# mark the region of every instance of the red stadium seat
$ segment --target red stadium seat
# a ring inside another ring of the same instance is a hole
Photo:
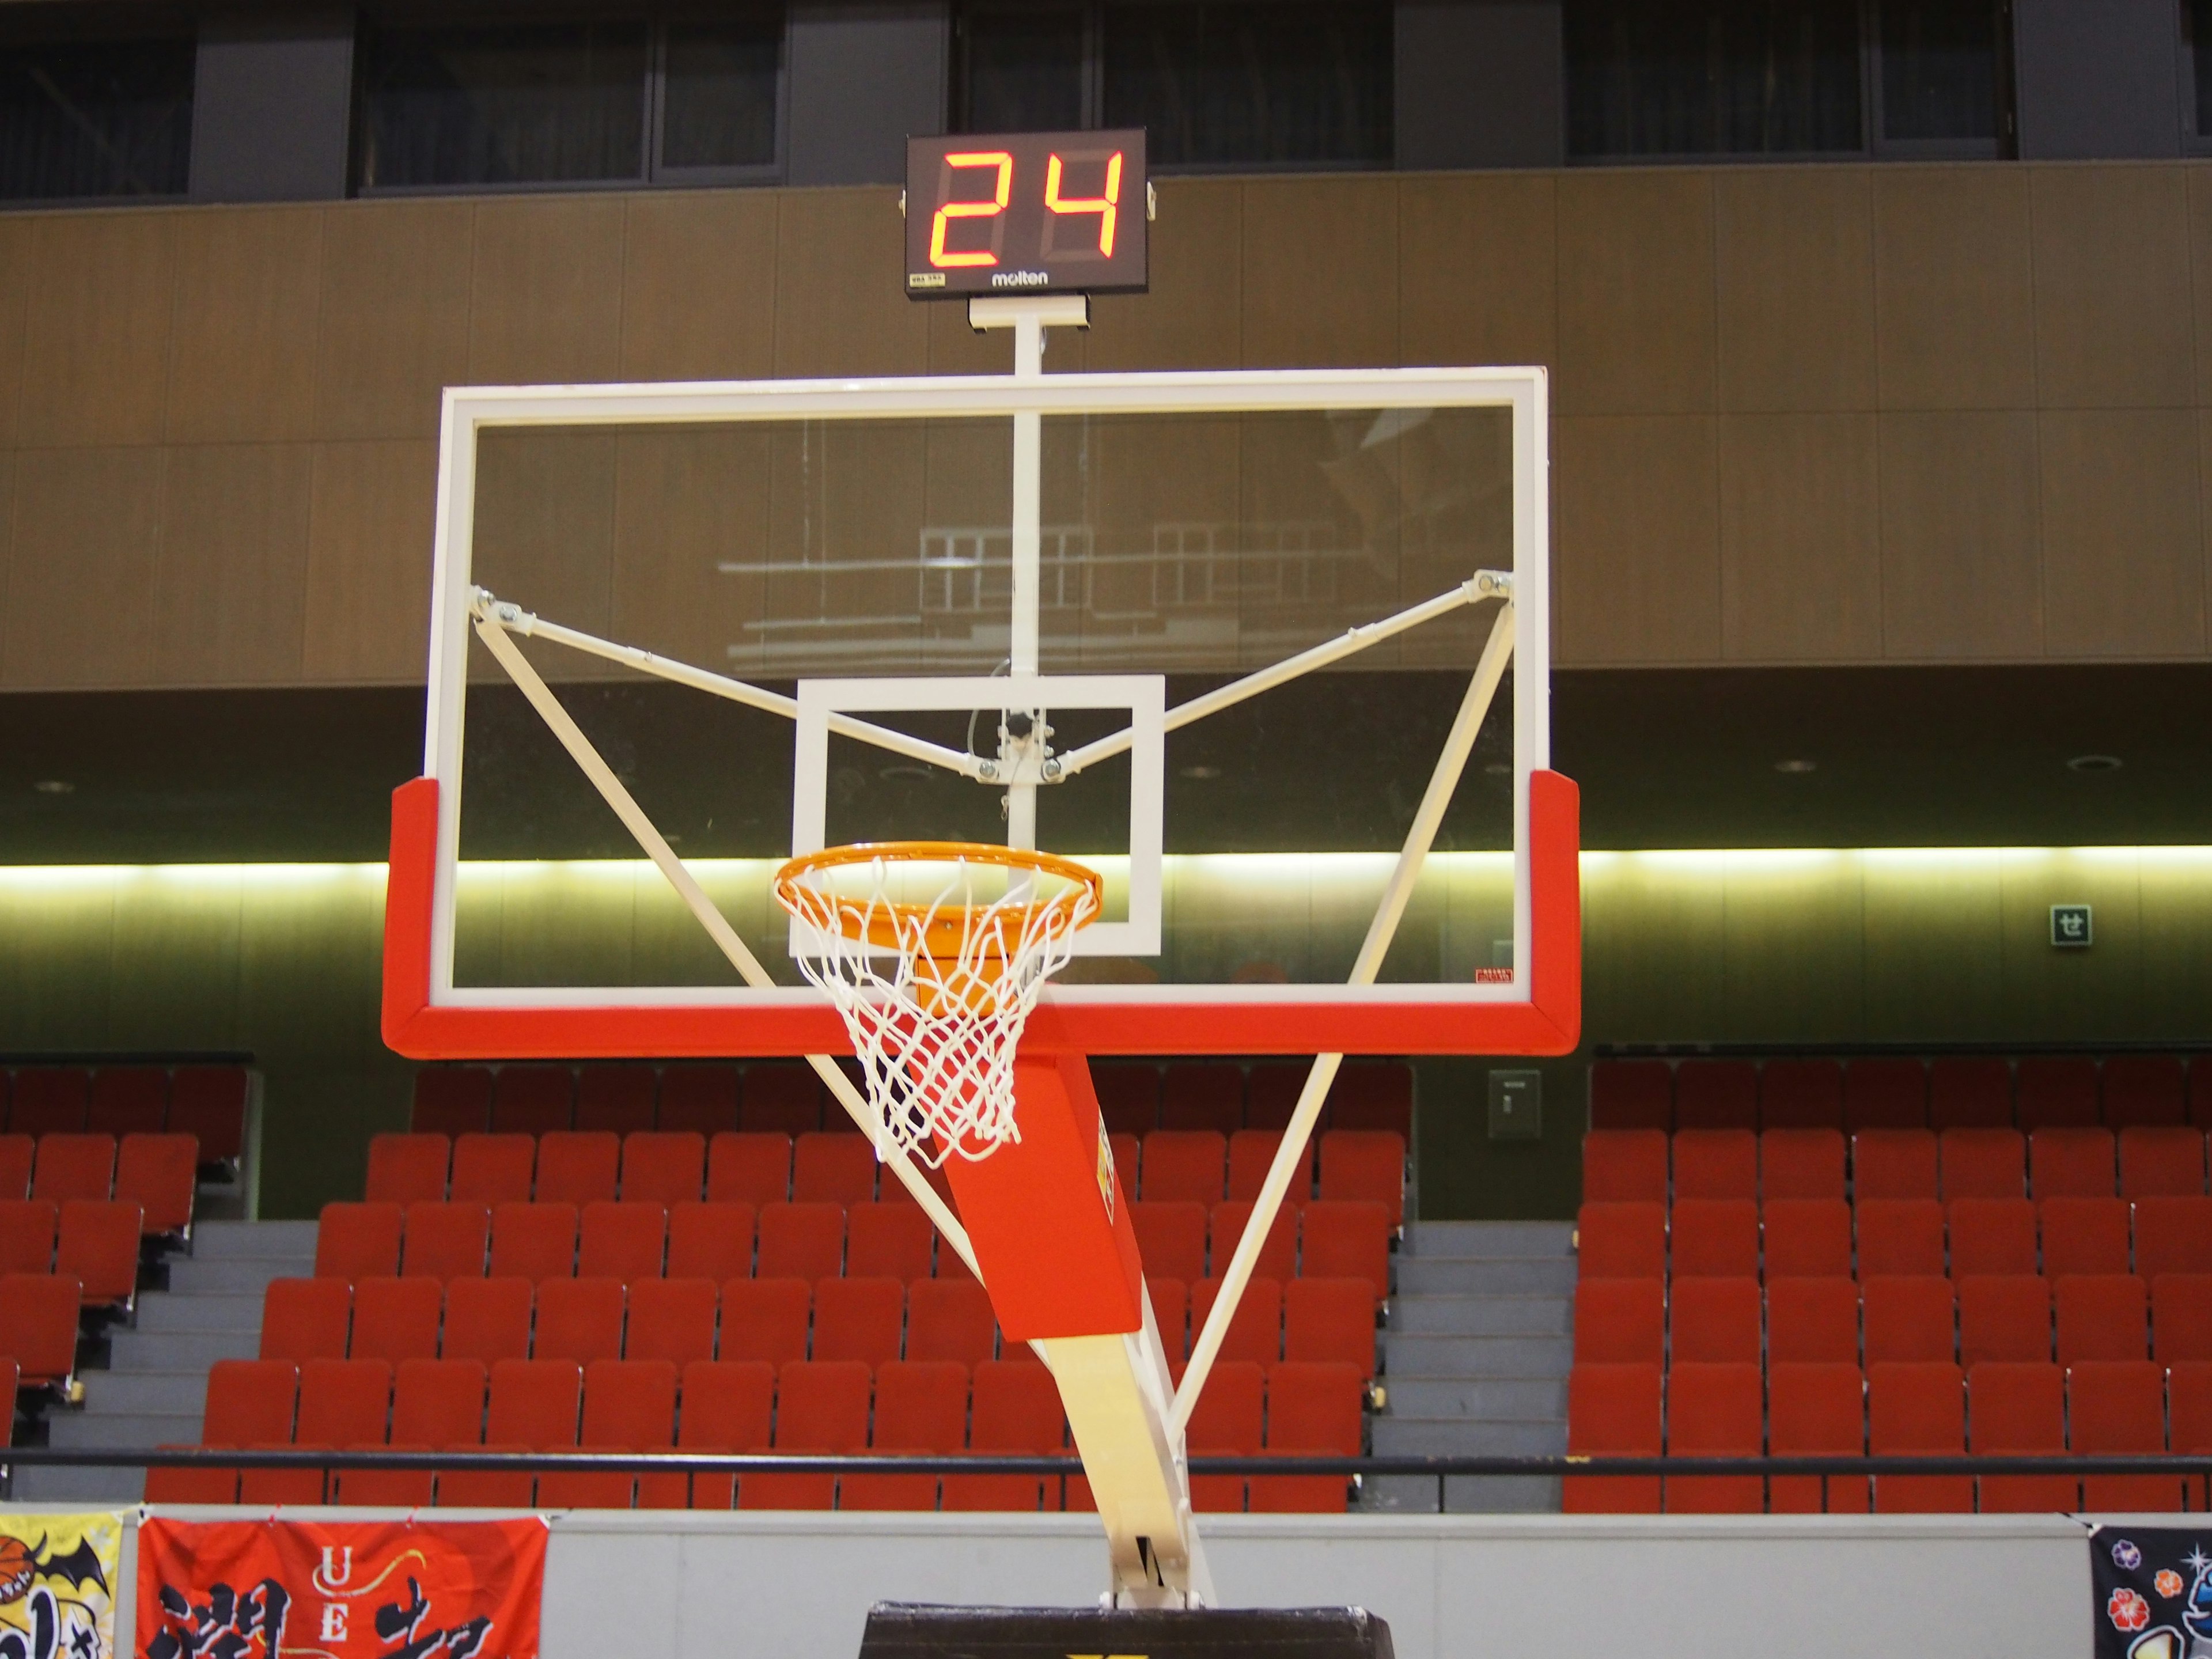
[[[1676,1278],[1669,1298],[1670,1364],[1759,1364],[1763,1358],[1760,1286],[1754,1278],[1721,1279]]]
[[[585,1366],[580,1450],[665,1452],[673,1449],[679,1368],[667,1360],[629,1361],[601,1358]],[[550,1472],[539,1477],[538,1502],[542,1506],[611,1509],[684,1507],[686,1477],[681,1474],[594,1472]]]
[[[627,1300],[624,1284],[616,1279],[550,1279],[538,1285],[532,1356],[538,1359],[571,1360],[580,1364],[621,1358]]]
[[[579,1206],[596,1200],[613,1200],[617,1192],[620,1155],[620,1139],[609,1132],[549,1131],[539,1138],[534,1195],[540,1203],[563,1203]]]
[[[84,1133],[87,1125],[89,1095],[89,1073],[79,1067],[27,1066],[15,1073],[9,1125],[11,1131],[42,1139],[52,1134]]]
[[[20,1367],[20,1380],[26,1385],[65,1382],[74,1374],[79,1325],[80,1285],[72,1275],[8,1273],[0,1276],[0,1329],[8,1333],[7,1343]]]
[[[1840,1364],[1856,1369],[1860,1363],[1860,1296],[1858,1285],[1850,1279],[1841,1277],[1769,1279],[1766,1293],[1767,1351],[1771,1364]]]
[[[2030,1274],[1967,1275],[1956,1281],[1960,1327],[1960,1360],[1967,1371],[1984,1362],[2047,1363],[2052,1355],[2052,1324],[2049,1281]]]
[[[1572,1356],[1576,1364],[1664,1364],[1666,1308],[1662,1281],[1656,1278],[1581,1279],[1575,1288]]]
[[[495,1079],[492,1103],[492,1128],[496,1132],[537,1135],[572,1130],[574,1079],[566,1065],[508,1064],[501,1067]]]
[[[1259,1365],[1225,1359],[1215,1365],[1191,1415],[1186,1442],[1191,1455],[1256,1455],[1263,1450],[1264,1376]],[[1204,1511],[1241,1511],[1246,1508],[1246,1479],[1233,1475],[1194,1475],[1191,1480],[1193,1508]]]
[[[398,1273],[403,1224],[402,1206],[393,1203],[336,1203],[324,1206],[318,1227],[315,1276],[351,1279]]]
[[[1763,1379],[1758,1360],[1737,1363],[1685,1363],[1678,1358],[1669,1370],[1667,1389],[1667,1444],[1669,1456],[1759,1456],[1763,1449]],[[1664,1507],[1670,1512],[1763,1514],[1765,1509],[1764,1479],[1758,1475],[1738,1476],[1669,1477],[1665,1480]]]
[[[242,1066],[179,1066],[172,1075],[166,1125],[168,1133],[191,1134],[196,1138],[204,1163],[233,1165],[241,1154],[251,1079]]]
[[[100,1200],[68,1200],[59,1206],[55,1266],[57,1274],[75,1277],[81,1282],[81,1299],[86,1306],[113,1305],[127,1310],[135,1302],[143,1212],[136,1204]]]
[[[416,1132],[438,1133],[453,1137],[487,1130],[489,1123],[493,1075],[489,1068],[475,1066],[425,1067],[416,1073],[410,1127]]]
[[[381,1360],[323,1358],[301,1363],[294,1443],[301,1448],[335,1449],[384,1442],[392,1388],[392,1367]],[[241,1474],[240,1502],[253,1504],[313,1504],[325,1501],[326,1470],[246,1470]]]
[[[1343,1364],[1354,1367],[1364,1380],[1376,1371],[1376,1302],[1370,1284],[1361,1279],[1298,1278],[1283,1283],[1284,1359],[1291,1363]],[[1639,1281],[1608,1281],[1612,1284],[1637,1285]]]
[[[1852,1269],[1851,1214],[1848,1206],[1839,1200],[1781,1199],[1766,1202],[1761,1211],[1765,1273],[1767,1278],[1850,1277]]]
[[[1265,1446],[1267,1452],[1288,1455],[1359,1456],[1364,1432],[1363,1373],[1353,1365],[1323,1362],[1280,1364],[1268,1374]],[[1249,1507],[1253,1512],[1341,1513],[1346,1509],[1350,1482],[1342,1475],[1255,1476],[1249,1482]]]
[[[1764,1130],[1759,1136],[1761,1196],[1765,1200],[1842,1200],[1846,1196],[1844,1143],[1839,1132],[1832,1128],[1783,1128]]]
[[[1162,1072],[1159,1128],[1164,1132],[1206,1131],[1226,1138],[1244,1126],[1244,1077],[1242,1068],[1235,1064],[1210,1061],[1184,1061],[1168,1064]]]
[[[660,1075],[656,1125],[659,1131],[696,1133],[706,1139],[738,1129],[739,1074],[736,1067],[725,1065],[671,1065]]]
[[[1674,1203],[1669,1222],[1669,1266],[1673,1276],[1742,1276],[1756,1279],[1759,1270],[1759,1235],[1758,1206],[1750,1200],[1685,1200]]]
[[[1589,1071],[1589,1127],[1594,1130],[1619,1129],[1647,1129],[1668,1132],[1673,1128],[1673,1077],[1664,1060],[1614,1060],[1595,1061]]]
[[[2069,1368],[2067,1386],[2069,1450],[2085,1455],[2158,1455],[2166,1451],[2166,1377],[2164,1367],[2150,1361],[2084,1362]],[[2083,1475],[2081,1507],[2091,1511],[2175,1510],[2183,1507],[2183,1482],[2172,1476]],[[2110,1105],[2111,1073],[2107,1071],[2107,1102]]]
[[[749,1203],[678,1203],[670,1216],[666,1269],[669,1277],[702,1277],[718,1284],[729,1279],[748,1276],[752,1273],[757,1224],[754,1206]]]
[[[570,1277],[576,1273],[577,1210],[572,1203],[502,1203],[494,1209],[489,1273],[496,1277],[518,1277],[534,1281]],[[410,1244],[414,1216],[410,1212]]]
[[[2058,1455],[2065,1451],[2064,1375],[2056,1364],[2041,1361],[2029,1363],[1984,1363],[1968,1370],[1970,1448],[1974,1454],[1988,1455]],[[2079,1507],[2079,1485],[2072,1476],[2055,1475],[1980,1476],[1978,1504],[1984,1512],[2068,1512]]]
[[[444,1358],[474,1360],[489,1366],[504,1360],[527,1358],[530,1350],[533,1287],[529,1280],[519,1278],[457,1279],[447,1284],[441,1352]]]
[[[1952,1282],[1939,1277],[1870,1277],[1862,1283],[1864,1352],[1869,1368],[1885,1362],[1954,1361],[1957,1353],[1955,1300]]]
[[[1113,1132],[1108,1137],[1110,1157],[1120,1188],[1125,1197],[1135,1193],[1141,1165],[1141,1143],[1135,1135]]]
[[[1873,1455],[1957,1455],[1965,1453],[1965,1392],[1961,1373],[1954,1364],[1932,1362],[1869,1364],[1868,1370],[1869,1452]],[[1887,1475],[1876,1478],[1875,1507],[1881,1512],[1968,1512],[1972,1509],[1972,1482],[1970,1477]]]
[[[1852,1132],[1873,1129],[1917,1129],[1927,1127],[1926,1074],[1919,1060],[1899,1058],[1863,1058],[1851,1060],[1845,1070],[1844,1083],[1844,1127]]]
[[[1065,1425],[1061,1401],[1050,1376],[1041,1365],[986,1361],[975,1366],[969,1449],[978,1454],[1056,1455],[1064,1452]],[[941,1504],[946,1511],[1006,1510],[1028,1512],[1060,1507],[1058,1476],[1047,1480],[1033,1475],[957,1475],[944,1479]]]
[[[264,1291],[258,1352],[259,1358],[298,1363],[309,1358],[343,1358],[347,1355],[354,1287],[347,1281],[333,1279],[287,1278],[270,1280]]]
[[[1228,1138],[1228,1200],[1249,1202],[1256,1199],[1282,1141],[1282,1130],[1247,1128]],[[1285,1194],[1285,1207],[1298,1207],[1312,1197],[1311,1168],[1312,1148],[1310,1143],[1305,1159],[1308,1167],[1302,1173],[1295,1171]]]
[[[442,1279],[483,1276],[486,1271],[486,1247],[491,1218],[483,1204],[418,1202],[406,1206],[405,1249],[401,1271],[409,1276],[425,1276]],[[502,1213],[533,1210],[530,1206],[501,1206]]]
[[[827,1202],[848,1206],[875,1200],[878,1164],[872,1146],[865,1139],[846,1133],[817,1132],[800,1134],[795,1140],[792,1191],[793,1202]]]
[[[974,1366],[994,1358],[995,1323],[988,1293],[973,1279],[916,1279],[907,1286],[906,1357],[911,1360],[950,1360]]]
[[[856,1360],[875,1367],[899,1358],[902,1348],[905,1300],[905,1285],[896,1278],[824,1278],[815,1284],[812,1356],[817,1360]]]
[[[1669,1196],[1669,1137],[1657,1130],[1595,1130],[1584,1136],[1583,1155],[1583,1189],[1584,1202],[1668,1202]]]
[[[1928,1076],[1929,1126],[1940,1132],[1963,1129],[2002,1129],[2013,1127],[2012,1073],[2006,1060],[1992,1057],[1945,1056],[1934,1060]]]
[[[1170,1365],[1188,1357],[1188,1289],[1185,1280],[1151,1274],[1146,1279],[1147,1297]],[[1020,1361],[1030,1355],[1025,1345],[1016,1344],[1006,1358]],[[1365,1279],[1358,1279],[1359,1284],[1371,1291]]]
[[[486,1450],[568,1450],[576,1447],[582,1367],[569,1360],[506,1358],[492,1364],[483,1444]],[[446,1473],[439,1477],[437,1501],[441,1507],[530,1507],[535,1477],[526,1472]]]
[[[1942,1195],[1950,1204],[1963,1199],[2021,1200],[2026,1196],[2026,1144],[2019,1132],[2008,1128],[1955,1128],[1944,1131],[1940,1138]]]
[[[745,1069],[738,1109],[738,1128],[744,1132],[776,1133],[790,1136],[823,1128],[822,1087],[810,1067],[801,1065],[755,1063]]]
[[[2168,1371],[2168,1449],[2177,1455],[2212,1455],[2212,1362],[2185,1362],[2172,1365]],[[2185,1479],[2186,1505],[2194,1511],[2206,1508],[2207,1480],[2193,1473]]]
[[[932,1273],[934,1227],[925,1212],[910,1201],[856,1203],[848,1214],[847,1273],[855,1276],[886,1277],[902,1280],[927,1279]]]
[[[950,1454],[966,1449],[969,1378],[967,1366],[950,1361],[893,1361],[882,1365],[877,1377],[871,1446],[879,1453]],[[877,1474],[846,1476],[840,1482],[839,1506],[845,1510],[933,1510],[938,1507],[939,1477],[933,1475]]]
[[[1413,1135],[1413,1072],[1410,1066],[1400,1061],[1354,1060],[1348,1060],[1340,1068],[1331,1089],[1324,1115],[1325,1126],[1330,1129],[1386,1132],[1396,1134],[1402,1144],[1409,1145]]]
[[[1247,1201],[1224,1200],[1212,1206],[1209,1220],[1210,1260],[1217,1277],[1224,1274],[1251,1218],[1253,1206]],[[1286,1201],[1277,1212],[1255,1264],[1255,1273],[1273,1279],[1288,1279],[1296,1274],[1297,1213]]]
[[[1862,1279],[1877,1276],[1941,1276],[1946,1272],[1945,1233],[1942,1207],[1934,1199],[1864,1200],[1855,1206],[1858,1273]]]
[[[85,1126],[88,1131],[120,1137],[135,1133],[161,1133],[165,1128],[169,1087],[167,1072],[160,1066],[102,1066],[92,1076]]]
[[[1109,1132],[1143,1136],[1158,1127],[1160,1098],[1160,1068],[1149,1063],[1092,1062],[1092,1081]]]
[[[812,1279],[837,1277],[842,1273],[846,1224],[845,1210],[833,1202],[770,1204],[763,1207],[757,1217],[758,1242],[756,1273],[762,1278],[794,1277]]]
[[[112,1197],[117,1143],[112,1135],[51,1132],[40,1137],[31,1196],[61,1203],[74,1200],[103,1201]]]
[[[1226,1138],[1212,1130],[1173,1130],[1163,1128],[1146,1137],[1142,1144],[1142,1170],[1139,1187],[1140,1199],[1148,1204],[1194,1202],[1208,1206],[1223,1200],[1225,1191]]]
[[[1392,1131],[1330,1129],[1321,1137],[1318,1196],[1324,1201],[1373,1201],[1386,1206],[1393,1231],[1402,1225],[1407,1143]]]
[[[353,1286],[350,1357],[381,1359],[396,1365],[408,1359],[436,1358],[440,1351],[440,1328],[446,1295],[439,1281],[430,1279],[384,1276],[362,1279]],[[526,1285],[520,1300],[523,1326],[511,1352],[517,1357],[526,1352],[529,1300]],[[484,1281],[461,1281],[479,1285]]]
[[[2205,1140],[2202,1132],[2185,1126],[2130,1127],[2118,1131],[2121,1197],[2132,1198],[2203,1195],[2205,1188]]]
[[[2148,1282],[2166,1273],[2212,1273],[2212,1197],[2146,1197],[2134,1204],[2134,1268]]]
[[[1674,1082],[1674,1125],[1677,1130],[1727,1130],[1755,1131],[1758,1127],[1758,1079],[1755,1066],[1747,1060],[1685,1060],[1676,1069]]]
[[[1853,1200],[1936,1199],[1939,1194],[1937,1137],[1924,1129],[1864,1129],[1852,1134]]]
[[[2037,1216],[2033,1205],[2024,1198],[1968,1198],[1954,1200],[1948,1208],[1951,1269],[1958,1279],[1973,1275],[2035,1273],[2039,1271]]]
[[[1756,1200],[1759,1191],[1756,1136],[1747,1129],[1679,1130],[1671,1139],[1674,1196],[1678,1200],[1713,1199]]]
[[[1389,1216],[1381,1205],[1364,1202],[1318,1200],[1306,1207],[1301,1218],[1300,1273],[1311,1277],[1365,1277],[1374,1288],[1379,1301],[1388,1299],[1390,1288]],[[1591,1271],[1586,1246],[1582,1271]]]
[[[629,1360],[665,1360],[678,1367],[714,1358],[718,1291],[714,1282],[702,1278],[652,1278],[633,1281],[629,1286],[629,1309],[623,1356]]]
[[[1281,1358],[1282,1293],[1279,1281],[1255,1276],[1249,1279],[1231,1317],[1219,1353],[1220,1359],[1250,1362],[1267,1370]],[[1188,1286],[1191,1339],[1194,1344],[1213,1309],[1224,1282],[1217,1278],[1196,1280]]]
[[[538,1146],[535,1138],[520,1134],[464,1133],[454,1141],[449,1196],[453,1201],[489,1204],[530,1201],[532,1194]]]
[[[1771,1456],[1863,1455],[1865,1450],[1865,1379],[1856,1363],[1799,1364],[1775,1360],[1768,1371],[1768,1438]],[[1770,1513],[1864,1513],[1869,1505],[1867,1481],[1837,1476],[1771,1476],[1769,1480]]]
[[[1193,1200],[1172,1202],[1139,1201],[1129,1206],[1130,1217],[1146,1273],[1190,1281],[1206,1277],[1207,1213],[1205,1206]]]
[[[59,1206],[48,1200],[17,1200],[0,1203],[0,1273],[47,1273],[52,1271]]]
[[[578,1277],[609,1277],[628,1282],[660,1278],[665,1269],[667,1218],[664,1206],[653,1203],[598,1201],[586,1206],[582,1212],[575,1270]]]
[[[2057,1197],[2112,1198],[2116,1194],[2114,1138],[2110,1131],[2098,1127],[2046,1127],[2035,1130],[2029,1137],[2032,1194],[2038,1201]]]
[[[2057,1360],[2067,1366],[2086,1360],[2136,1360],[2148,1358],[2148,1296],[2142,1280],[2130,1274],[2079,1274],[2057,1278],[2054,1283]]]
[[[406,1358],[395,1364],[390,1443],[394,1449],[441,1449],[480,1443],[486,1389],[486,1368],[476,1361]],[[337,1501],[352,1504],[418,1508],[432,1503],[434,1476],[428,1472],[340,1470]]]
[[[35,1141],[29,1136],[16,1134],[0,1134],[0,1200],[25,1199],[28,1196],[34,1159]]]
[[[233,1449],[283,1446],[291,1443],[298,1388],[298,1369],[289,1362],[230,1359],[216,1361],[210,1370],[200,1444]],[[240,1479],[234,1469],[200,1468],[147,1471],[146,1497],[155,1503],[228,1503],[235,1500]]]
[[[1833,1060],[1770,1060],[1762,1066],[1760,1073],[1760,1119],[1762,1130],[1782,1128],[1841,1128],[1843,1125],[1842,1072]]]
[[[2164,1273],[2150,1280],[2152,1293],[2152,1328],[2154,1358],[2163,1363],[2212,1362],[2212,1273]]]
[[[611,1132],[623,1137],[655,1128],[655,1076],[649,1064],[586,1065],[577,1075],[574,1126],[579,1130]]]
[[[709,1141],[707,1195],[710,1201],[744,1202],[757,1207],[789,1200],[793,1142],[788,1135],[779,1133],[717,1134]]]
[[[1667,1212],[1656,1203],[1584,1203],[1579,1211],[1576,1232],[1579,1275],[1583,1278],[1664,1277],[1667,1265]],[[1305,1222],[1306,1237],[1310,1240],[1314,1223],[1310,1211]]]
[[[762,1361],[778,1365],[806,1358],[814,1286],[806,1279],[793,1278],[732,1279],[722,1286],[718,1356],[723,1361]]]
[[[2103,1122],[2118,1131],[2134,1127],[2178,1126],[2188,1121],[2185,1079],[2182,1060],[2173,1055],[2113,1055],[2105,1061],[2102,1078]]]
[[[679,1449],[703,1453],[738,1454],[768,1449],[771,1439],[775,1388],[775,1368],[763,1361],[691,1361],[682,1371],[680,1423],[677,1444]],[[728,1474],[696,1474],[690,1477],[689,1503],[692,1508],[725,1510],[731,1508],[736,1481]],[[667,1106],[664,1080],[663,1109]]]
[[[2130,1206],[2124,1200],[2106,1197],[2091,1199],[2061,1198],[2045,1200],[2038,1205],[2044,1273],[2052,1279],[2082,1273],[2123,1273],[2130,1271]]]
[[[1577,1364],[1569,1379],[1568,1452],[1581,1455],[1660,1456],[1663,1449],[1661,1371],[1655,1364]],[[1565,1513],[1660,1512],[1660,1479],[1640,1476],[1570,1476],[1562,1480],[1562,1509]]]
[[[849,1362],[793,1363],[780,1368],[779,1405],[774,1441],[775,1449],[794,1453],[855,1454],[866,1450],[872,1374],[866,1364]],[[740,1509],[813,1510],[831,1508],[836,1498],[834,1475],[748,1474],[738,1482],[738,1503]]]
[[[620,1192],[623,1202],[655,1204],[665,1207],[701,1199],[703,1190],[707,1139],[696,1132],[631,1133],[623,1141]]]
[[[369,1146],[366,1195],[371,1201],[388,1201],[404,1204],[417,1201],[443,1201],[447,1197],[453,1143],[447,1135],[430,1133],[382,1133],[372,1137]]]
[[[2020,1128],[2032,1132],[2051,1127],[2087,1127],[2099,1123],[2097,1064],[2091,1059],[2058,1056],[2029,1056],[2020,1060],[2015,1081],[2016,1117]]]

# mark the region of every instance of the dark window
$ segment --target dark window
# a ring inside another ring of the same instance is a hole
[[[1998,11],[1990,0],[1884,0],[1881,13],[1881,88],[1883,138],[1893,141],[1994,141],[1999,137],[2001,116]]]
[[[2212,0],[2187,0],[2184,13],[2190,27],[2195,99],[2195,131],[2199,136],[2212,137]]]
[[[1582,159],[1649,155],[1853,152],[1865,149],[1858,0],[1569,0],[1565,17],[1570,155]]]
[[[1392,22],[1389,7],[1367,3],[1249,3],[1107,4],[1103,10],[1103,126],[1147,128],[1148,158],[1153,166],[1389,165],[1394,144]]]
[[[184,194],[187,187],[195,49],[192,39],[89,40],[0,47],[0,198],[16,200]]]
[[[672,25],[665,31],[663,61],[661,165],[672,168],[757,167],[775,161],[777,101],[783,31],[781,17]]]
[[[1072,6],[1007,8],[978,6],[961,14],[957,40],[959,131],[972,132],[1055,131],[1097,125],[1088,107],[1087,10]]]

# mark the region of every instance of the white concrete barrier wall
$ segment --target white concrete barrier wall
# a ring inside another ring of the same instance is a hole
[[[1261,1606],[1363,1605],[1389,1620],[1401,1659],[1514,1659],[1553,1652],[1642,1659],[1842,1659],[1916,1655],[2084,1659],[2093,1624],[2086,1519],[2058,1516],[1794,1517],[1342,1516],[1214,1516],[1204,1521],[1210,1563],[1224,1602]],[[1066,1606],[1091,1605],[1104,1583],[1104,1546],[1092,1516],[570,1511],[552,1516],[544,1617],[544,1659],[854,1659],[869,1605],[878,1600]],[[400,1517],[396,1511],[301,1510],[300,1518]],[[239,1519],[240,1510],[167,1510],[181,1518]],[[2143,1526],[2185,1524],[2189,1516],[2145,1516]],[[135,1563],[135,1528],[126,1545],[126,1583]]]

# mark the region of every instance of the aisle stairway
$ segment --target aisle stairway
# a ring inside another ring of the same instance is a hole
[[[1565,1450],[1565,1386],[1571,1358],[1571,1315],[1576,1270],[1571,1222],[1431,1222],[1410,1223],[1395,1262],[1396,1283],[1382,1339],[1389,1405],[1373,1424],[1371,1449],[1376,1455],[1559,1455]],[[1557,1510],[1559,1488],[1555,1479],[1456,1478],[1448,1482],[1447,1507],[1453,1511]],[[1433,1479],[1392,1477],[1370,1480],[1361,1506],[1368,1510],[1434,1511],[1437,1496]]]
[[[191,1255],[170,1258],[168,1290],[141,1293],[135,1324],[111,1330],[109,1366],[82,1371],[86,1396],[82,1408],[56,1408],[46,1417],[50,1445],[145,1448],[195,1442],[199,1435],[209,1366],[222,1358],[252,1358],[257,1354],[264,1290],[271,1278],[313,1273],[316,1223],[204,1221],[195,1226]],[[18,1502],[73,1501],[129,1502],[143,1494],[143,1472],[137,1468],[50,1468],[18,1470],[12,1496]]]

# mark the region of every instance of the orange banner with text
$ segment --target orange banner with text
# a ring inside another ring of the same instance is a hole
[[[253,1521],[192,1523],[154,1516],[142,1522],[138,1536],[137,1651],[141,1659],[277,1659],[284,1654],[320,1656],[322,1659],[537,1659],[547,1534],[544,1519],[416,1522]]]

